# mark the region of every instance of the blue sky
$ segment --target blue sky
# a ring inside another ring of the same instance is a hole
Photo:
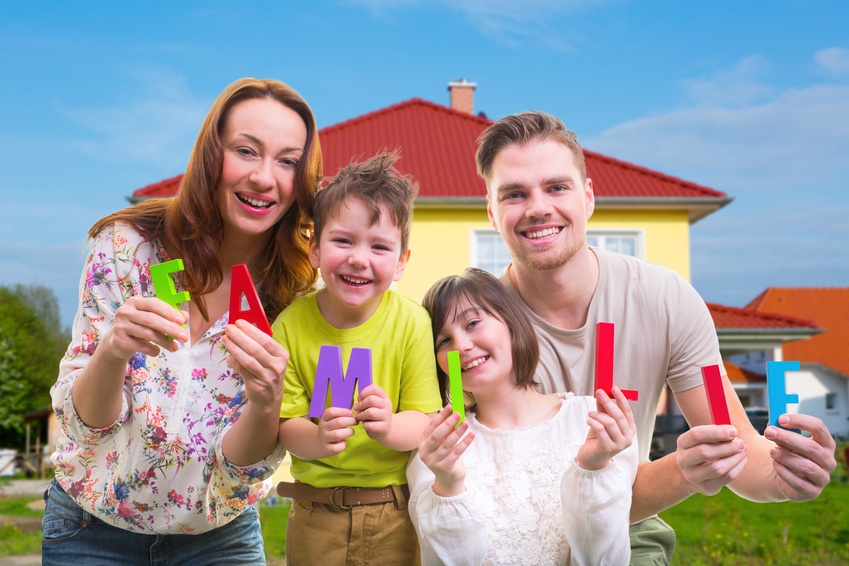
[[[741,307],[768,286],[846,286],[849,280],[849,4],[840,0],[716,2],[593,0],[323,0],[300,2],[271,2],[102,2],[52,3],[0,2],[0,107],[0,284],[36,283],[54,288],[65,324],[74,317],[85,233],[95,220],[126,205],[125,197],[137,188],[182,173],[201,122],[212,101],[227,84],[243,76],[274,77],[294,86],[311,105],[321,128],[416,96],[448,105],[447,83],[462,76],[476,83],[475,109],[495,118],[526,109],[546,110],[562,118],[587,148],[729,193],[736,201],[692,226],[692,283],[707,301]]]

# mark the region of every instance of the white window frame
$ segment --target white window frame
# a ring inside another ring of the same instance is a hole
[[[501,240],[501,235],[497,230],[490,228],[470,228],[470,255],[468,264],[473,267],[480,267],[480,263],[478,253],[478,237],[495,237]],[[499,272],[492,275],[498,276]]]
[[[587,229],[587,238],[594,237],[600,238],[609,237],[620,238],[618,237],[629,236],[634,237],[635,241],[635,257],[645,260],[645,231],[642,229],[627,229],[606,228],[602,229]]]

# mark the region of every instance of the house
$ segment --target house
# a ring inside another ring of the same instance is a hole
[[[799,395],[799,404],[789,404],[787,410],[819,417],[833,435],[849,437],[849,349],[845,346],[849,341],[849,288],[785,288],[773,287],[767,289],[747,305],[747,309],[759,313],[777,313],[768,316],[802,317],[821,329],[808,340],[792,341],[770,347],[729,356],[728,360],[750,376],[746,380],[733,383],[743,399],[744,394],[753,400],[762,399],[758,404],[765,405],[764,398],[766,361],[800,361],[800,372],[786,372],[786,392]]]
[[[396,166],[401,172],[413,176],[421,186],[416,200],[410,246],[411,260],[396,290],[419,301],[430,285],[443,276],[455,274],[471,264],[496,273],[509,263],[509,255],[498,233],[490,227],[486,211],[486,186],[476,172],[474,157],[477,136],[492,122],[483,116],[473,114],[473,94],[476,85],[463,79],[448,84],[453,104],[449,107],[415,98],[324,128],[319,134],[323,152],[325,175],[332,176],[353,158],[368,157],[385,148],[399,148],[402,154]],[[587,173],[593,180],[597,207],[589,223],[588,240],[593,245],[627,253],[671,268],[690,280],[689,225],[732,201],[724,193],[590,151],[585,151]],[[129,201],[134,202],[147,198],[176,195],[182,175],[135,190]]]

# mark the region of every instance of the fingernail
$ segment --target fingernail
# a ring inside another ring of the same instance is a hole
[[[736,429],[733,427],[729,427],[727,430],[727,434],[732,437],[735,436],[736,436]]]
[[[783,426],[788,425],[790,420],[788,416],[786,415],[781,415],[778,420],[779,424]]]
[[[735,443],[738,450],[739,451],[743,451],[741,450],[745,449],[745,444],[742,440],[738,438],[739,439],[735,439]]]
[[[764,436],[768,439],[774,439],[776,436],[776,431],[774,427],[768,427],[765,431]]]

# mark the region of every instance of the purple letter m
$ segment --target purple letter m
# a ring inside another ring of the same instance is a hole
[[[330,386],[332,403],[333,407],[351,408],[356,384],[360,392],[372,384],[372,361],[370,348],[352,348],[347,370],[343,378],[341,347],[337,346],[321,345],[309,413],[309,418],[321,418],[325,409],[328,385]]]

